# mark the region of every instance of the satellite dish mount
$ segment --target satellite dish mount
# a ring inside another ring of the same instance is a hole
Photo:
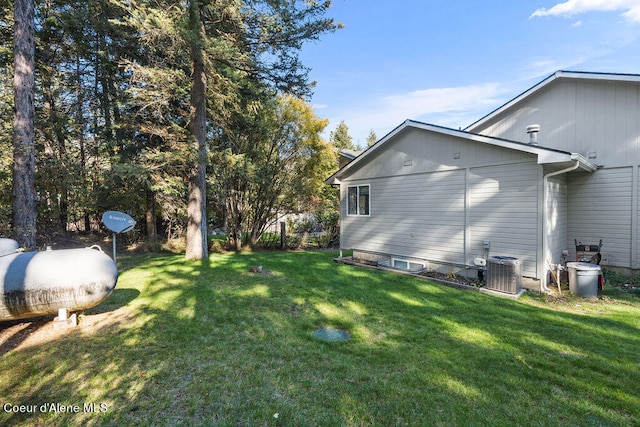
[[[102,221],[109,230],[113,232],[113,256],[114,264],[116,261],[116,235],[122,233],[130,232],[136,226],[136,221],[128,215],[124,213],[116,211],[107,211],[102,216]]]

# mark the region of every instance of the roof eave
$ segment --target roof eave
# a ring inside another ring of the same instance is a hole
[[[336,177],[336,174],[333,175],[325,180],[324,183],[328,185],[340,185],[341,181]]]
[[[596,171],[599,167],[599,166],[590,161],[582,155],[578,153],[572,153],[571,155],[571,159],[579,162],[579,168],[590,173]]]
[[[537,164],[548,165],[577,162],[579,167],[577,168],[590,173],[596,171],[599,167],[590,161],[582,155],[578,153],[546,152],[539,152]]]

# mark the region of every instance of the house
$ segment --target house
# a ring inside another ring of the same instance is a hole
[[[341,168],[345,166],[345,165],[349,163],[362,153],[363,152],[355,150],[347,149],[342,149],[339,153],[339,167]]]
[[[561,262],[564,250],[569,252],[568,261],[575,260],[575,239],[588,243],[604,242],[602,264],[627,269],[640,269],[639,239],[640,173],[640,75],[558,71],[465,129],[458,130],[407,120],[325,181],[340,186],[341,208],[341,248],[354,250],[354,256],[388,263],[396,267],[422,266],[438,270],[475,274],[474,258],[498,255],[516,257],[522,261],[522,272],[544,291],[549,280],[549,264]]]

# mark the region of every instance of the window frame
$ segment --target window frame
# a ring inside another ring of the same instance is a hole
[[[408,259],[404,258],[402,258],[392,257],[391,262],[391,267],[402,271],[416,271],[415,269],[411,269],[411,264],[417,265],[421,266],[421,269],[425,269],[427,265],[423,262],[417,261],[412,261]],[[406,269],[402,268],[396,266],[396,261],[404,263],[406,263],[407,267]]]
[[[347,216],[352,216],[371,217],[371,188],[370,184],[358,184],[356,185],[348,185],[346,195],[346,212]],[[360,189],[363,187],[367,187],[368,191],[367,192],[367,214],[360,213],[360,202],[361,196]],[[350,189],[356,188],[356,199],[355,213],[350,213],[352,207],[351,202],[351,198]]]

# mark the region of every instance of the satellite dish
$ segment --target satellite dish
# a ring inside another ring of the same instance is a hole
[[[115,233],[121,233],[130,231],[136,226],[136,221],[131,217],[127,214],[115,211],[106,211],[102,216],[102,221],[106,227],[110,230]]]

